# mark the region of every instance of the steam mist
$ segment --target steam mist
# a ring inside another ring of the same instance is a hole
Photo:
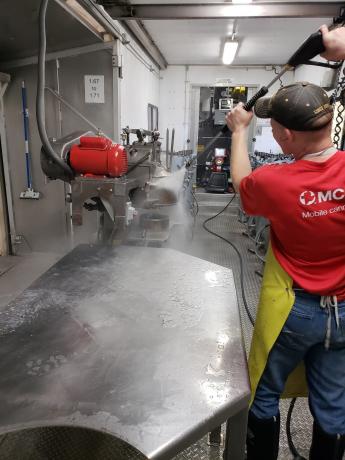
[[[155,188],[152,195],[158,198],[162,205],[156,208],[157,213],[168,216],[170,221],[170,232],[168,245],[178,249],[182,249],[192,237],[193,226],[193,219],[190,212],[190,186],[188,178],[188,171],[184,165],[182,168],[168,176],[160,178],[155,181]],[[167,204],[170,198],[170,206]]]

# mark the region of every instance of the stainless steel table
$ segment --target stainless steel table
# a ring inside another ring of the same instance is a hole
[[[239,460],[243,458],[247,408],[250,394],[235,288],[231,270],[170,249],[127,247],[113,248],[83,245],[73,250],[27,289],[0,314],[0,435],[10,433],[0,439],[0,458],[23,459],[83,458],[120,459],[113,440],[133,451],[127,458],[169,459],[228,419],[225,458]],[[52,443],[60,438],[59,427],[73,442],[73,433],[83,433],[87,453],[73,457],[65,446],[66,455],[54,456]],[[39,448],[32,442],[38,431],[46,435]],[[106,456],[101,447],[103,441],[112,446]],[[29,457],[29,447],[38,451]],[[19,442],[14,449],[11,439]]]

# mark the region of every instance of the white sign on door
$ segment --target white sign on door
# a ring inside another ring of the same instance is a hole
[[[104,75],[84,75],[85,83],[85,103],[104,103]]]

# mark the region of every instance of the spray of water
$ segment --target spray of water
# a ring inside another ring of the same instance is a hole
[[[169,190],[179,195],[179,194],[182,189],[186,171],[186,167],[184,165],[182,168],[168,176],[163,177],[158,179],[156,183],[157,187],[157,188],[162,189]]]
[[[155,180],[152,192],[149,199],[153,199],[153,204],[157,199],[155,206],[157,212],[162,215],[169,217],[170,235],[175,242],[173,245],[176,249],[183,249],[184,243],[190,240],[192,233],[192,228],[193,220],[189,211],[188,200],[188,191],[185,186],[186,168],[185,166],[168,176],[162,177]],[[179,236],[175,237],[177,233]],[[175,246],[177,242],[178,247]]]

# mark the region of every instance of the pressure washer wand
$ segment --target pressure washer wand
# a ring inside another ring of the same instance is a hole
[[[284,74],[292,68],[287,64],[282,69],[268,85],[261,87],[259,91],[243,106],[246,111],[250,111],[257,101],[259,99],[264,96],[268,93],[270,87]],[[217,134],[214,138],[213,137],[205,147],[204,153],[206,153],[222,135],[226,133],[229,129],[226,123]]]
[[[289,70],[291,70],[303,64],[307,64],[310,60],[324,51],[325,51],[325,47],[324,47],[322,34],[319,30],[318,32],[311,34],[290,58],[288,62],[284,65],[282,69],[268,85],[261,87],[259,91],[244,105],[244,109],[248,111],[252,109],[257,101],[259,99],[267,94],[271,86]],[[229,130],[228,126],[225,124],[216,136],[205,146],[204,153],[207,153],[209,150],[219,138]],[[344,13],[342,10],[342,18],[344,21]],[[207,155],[206,162],[208,157]]]

